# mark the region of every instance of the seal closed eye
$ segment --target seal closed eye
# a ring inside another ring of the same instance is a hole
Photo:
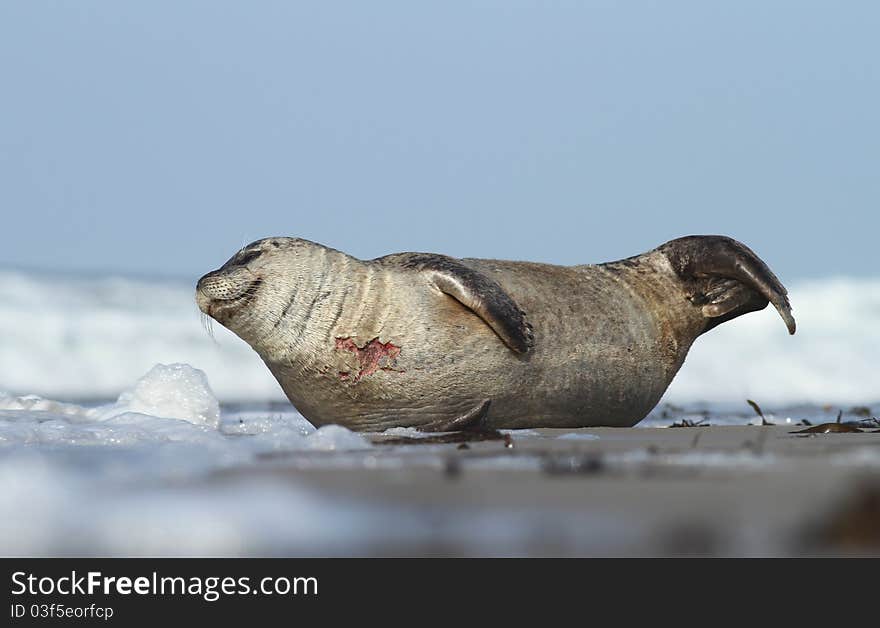
[[[248,251],[241,255],[235,257],[230,260],[230,263],[233,262],[238,265],[246,265],[250,262],[254,261],[262,255],[263,251],[258,249],[254,250]]]
[[[372,260],[360,260],[333,249],[298,238],[274,238],[249,245],[218,270],[203,276],[197,287],[198,306],[251,345],[263,359],[296,409],[315,425],[335,423],[357,430],[378,431],[397,426],[434,430],[464,429],[476,425],[487,428],[630,426],[645,417],[660,399],[698,337],[722,323],[773,304],[791,334],[796,330],[786,289],[770,269],[750,248],[725,236],[690,236],[673,240],[643,254],[618,261],[567,267],[516,261],[454,258],[430,253],[399,253]]]

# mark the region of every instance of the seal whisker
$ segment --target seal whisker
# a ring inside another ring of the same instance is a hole
[[[216,339],[213,328],[213,319],[205,313],[203,311],[200,315],[201,323],[202,326],[214,344],[220,346]]]

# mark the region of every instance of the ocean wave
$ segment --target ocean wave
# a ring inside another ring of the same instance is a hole
[[[194,301],[193,286],[181,281],[110,277],[92,278],[51,276],[4,270],[0,275],[0,390],[13,394],[33,394],[67,400],[112,399],[157,363],[189,363],[204,371],[214,392],[223,401],[272,401],[284,399],[282,391],[258,356],[243,342],[222,327],[214,324],[214,339],[206,332]],[[880,401],[880,279],[841,278],[793,282],[789,291],[798,321],[798,334],[790,338],[772,308],[755,313],[719,327],[698,340],[664,400],[675,402],[705,401],[722,402],[753,398],[763,403],[868,403]]]
[[[0,344],[0,390],[15,394],[32,394],[61,399],[113,399],[134,380],[158,363],[189,363],[203,370],[221,400],[283,400],[283,393],[257,355],[244,343],[220,325],[213,325],[213,340],[204,327],[194,297],[194,286],[181,281],[136,279],[119,277],[87,278],[56,277],[18,272],[0,272],[0,329],[4,330]]]

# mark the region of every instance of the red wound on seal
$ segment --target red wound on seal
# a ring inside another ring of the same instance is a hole
[[[377,337],[370,341],[365,346],[360,347],[350,338],[336,338],[335,349],[348,351],[356,355],[360,368],[359,373],[353,378],[354,382],[360,381],[363,377],[374,374],[379,370],[394,370],[395,360],[400,354],[401,348],[389,342],[383,344]],[[349,374],[340,372],[340,379],[349,380]]]

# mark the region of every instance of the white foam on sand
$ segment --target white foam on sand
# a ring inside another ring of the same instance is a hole
[[[369,447],[369,443],[362,437],[340,426],[325,426],[317,430],[295,411],[271,415],[259,412],[239,413],[221,423],[219,402],[212,391],[204,372],[185,364],[158,364],[120,395],[115,403],[89,407],[43,399],[34,395],[20,396],[0,395],[0,444],[53,443],[118,446],[125,444],[154,443],[158,441],[197,444],[224,444],[230,451],[241,449],[247,452],[278,449],[334,451]],[[236,439],[231,436],[251,436],[246,439]]]
[[[159,365],[122,393],[115,403],[94,407],[62,403],[33,396],[0,396],[0,555],[58,555],[84,553],[117,555],[278,553],[285,545],[306,546],[310,537],[316,546],[345,532],[339,528],[352,525],[353,517],[334,523],[337,514],[343,518],[354,507],[322,500],[291,483],[265,480],[241,485],[213,485],[206,480],[228,468],[251,468],[260,455],[276,451],[346,452],[371,449],[368,440],[340,426],[313,427],[297,413],[240,413],[221,418],[219,405],[203,372],[184,364]],[[279,521],[290,522],[282,530]]]
[[[204,372],[184,364],[157,364],[131,388],[122,393],[115,404],[95,409],[91,414],[97,418],[113,418],[126,413],[135,413],[163,418],[183,420],[193,424],[217,428],[220,421],[220,412],[219,403],[211,390]]]

